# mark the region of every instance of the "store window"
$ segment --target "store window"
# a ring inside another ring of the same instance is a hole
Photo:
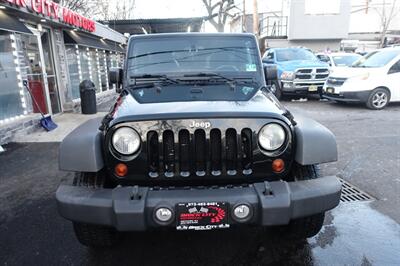
[[[104,91],[105,91],[109,89],[108,78],[107,58],[107,55],[105,50],[101,50],[103,51],[99,51],[99,68],[100,72],[101,90]]]
[[[98,51],[96,51],[97,49],[90,48],[87,49],[90,68],[90,79],[94,84],[96,88],[96,91],[99,92],[101,91],[100,81],[99,74],[100,73],[99,70]]]
[[[106,53],[107,69],[108,70],[113,67],[115,67],[115,54],[116,53],[112,52],[107,51]],[[114,89],[115,91],[116,86],[115,84],[111,84],[109,81],[109,89]]]
[[[77,45],[69,45],[65,45],[69,72],[72,96],[73,99],[79,99],[79,83],[86,79],[90,79],[95,85],[97,92],[100,92],[115,89],[115,84],[110,84],[108,77],[109,69],[113,67],[122,67],[124,60],[124,54],[111,51],[85,47]]]
[[[90,65],[88,53],[89,52],[89,48],[83,47],[79,47],[79,51],[80,67],[80,73],[81,81],[88,79],[92,80],[91,75]]]
[[[69,75],[70,79],[71,93],[73,99],[76,99],[80,97],[79,89],[80,79],[81,81],[80,64],[80,59],[78,46],[72,45],[66,45],[66,53],[68,65]]]
[[[18,60],[18,54],[16,48],[15,35],[0,31],[0,78],[1,82],[0,97],[0,121],[4,122],[27,113],[26,109],[27,107],[25,102],[24,93],[21,81],[21,75]]]

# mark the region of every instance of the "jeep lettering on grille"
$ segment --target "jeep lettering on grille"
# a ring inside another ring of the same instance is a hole
[[[209,122],[197,122],[193,120],[190,124],[189,127],[192,128],[202,128],[207,129],[211,127],[211,123]]]

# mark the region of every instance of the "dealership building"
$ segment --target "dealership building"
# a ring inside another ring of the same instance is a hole
[[[36,126],[41,112],[47,114],[54,115],[64,112],[79,110],[80,102],[79,84],[86,79],[90,79],[95,85],[98,104],[115,96],[114,85],[110,84],[108,78],[108,70],[112,67],[122,67],[126,44],[126,37],[104,25],[82,16],[49,0],[0,0],[0,145],[10,141],[13,135],[19,130]]]

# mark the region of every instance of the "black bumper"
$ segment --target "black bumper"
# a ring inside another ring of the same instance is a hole
[[[344,92],[339,94],[323,93],[323,98],[330,100],[345,102],[357,102],[366,103],[368,100],[370,93],[370,91],[357,91],[353,92]]]
[[[316,179],[296,182],[286,182],[280,181],[264,183],[257,183],[244,187],[228,187],[213,189],[196,189],[152,190],[147,187],[119,187],[112,189],[95,189],[65,185],[60,185],[56,193],[57,202],[59,213],[65,218],[72,221],[111,226],[120,231],[143,231],[150,228],[166,226],[175,226],[174,219],[168,224],[159,224],[154,220],[154,211],[160,207],[170,208],[174,213],[176,204],[188,202],[208,202],[215,201],[228,203],[231,208],[238,204],[246,204],[250,206],[253,214],[251,218],[243,223],[266,226],[288,224],[290,220],[330,210],[339,204],[341,191],[341,184],[335,176],[329,176]],[[232,224],[239,224],[232,218],[228,221]]]

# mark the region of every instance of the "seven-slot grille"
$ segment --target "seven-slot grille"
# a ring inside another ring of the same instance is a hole
[[[295,78],[301,80],[316,80],[327,79],[329,75],[329,69],[327,68],[305,68],[303,69],[297,69]]]
[[[187,130],[183,129],[176,133],[171,130],[166,130],[161,133],[161,137],[156,131],[149,131],[147,134],[147,160],[149,172],[149,176],[155,178],[161,175],[168,177],[178,176],[182,177],[211,175],[215,176],[224,175],[235,175],[239,174],[250,175],[252,171],[253,137],[253,133],[251,129],[246,128],[239,131],[233,128],[229,128],[224,132],[218,129],[212,129],[209,131],[202,129],[198,129],[191,133]]]

